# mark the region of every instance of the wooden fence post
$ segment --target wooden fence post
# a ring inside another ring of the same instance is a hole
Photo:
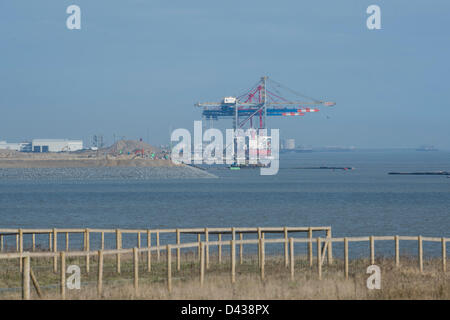
[[[100,297],[102,296],[103,288],[103,260],[104,262],[103,250],[99,250],[98,253],[98,273],[97,292],[98,296]]]
[[[32,233],[32,251],[34,252],[36,248],[36,234],[34,233]]]
[[[23,253],[23,230],[21,229],[19,229],[19,248],[18,252]],[[23,263],[22,259],[19,259],[20,263],[19,269],[21,273],[22,271],[22,261]]]
[[[19,252],[19,246],[20,248],[19,240],[20,242],[19,237],[19,233],[17,233],[16,236],[16,252]]]
[[[86,272],[89,273],[90,271],[90,254],[89,256],[90,246],[90,233],[89,229],[85,229],[85,233],[86,241],[85,251],[89,253],[86,255]]]
[[[317,264],[319,279],[320,281],[322,278],[322,270],[321,253],[321,240],[319,236],[317,239]]]
[[[136,298],[139,294],[139,252],[137,247],[133,248],[133,255],[134,283],[134,291]]]
[[[259,226],[257,229],[258,245],[258,267],[262,266],[261,265],[261,249],[259,240],[261,239],[261,229]]]
[[[294,267],[295,269],[294,262],[294,240],[292,237],[289,239],[290,249],[290,267],[291,281],[294,281],[294,271],[295,273]]]
[[[171,256],[171,245],[168,244],[166,247],[167,253],[167,283],[168,291],[171,292],[172,288],[172,280],[171,263],[172,265]]]
[[[157,253],[157,260],[159,263],[160,259],[160,233],[158,229],[156,232],[156,237]]]
[[[262,238],[258,241],[260,241],[261,255],[261,280],[264,280],[265,278],[265,246],[264,239]]]
[[[25,300],[30,300],[30,296],[31,292],[30,287],[30,258],[31,257],[27,256],[22,258],[23,260],[22,282],[22,299]]]
[[[58,259],[57,254],[56,256],[58,246],[57,245],[57,233],[58,235],[56,228],[53,228],[53,251],[55,254],[53,258],[53,269],[54,273],[57,273],[57,267]]]
[[[420,272],[423,272],[423,244],[422,237],[420,234],[418,237],[418,245],[419,263],[419,268]]]
[[[199,233],[197,234],[198,248],[198,260],[201,261],[201,234]]]
[[[48,238],[49,248],[49,252],[52,252],[52,234],[50,231],[48,234],[49,240]]]
[[[235,241],[236,241],[236,229],[237,228],[233,227],[231,229],[231,239]],[[237,255],[236,251],[235,252]]]
[[[67,231],[65,234],[65,243],[66,251],[69,251],[70,246],[69,243],[69,234]]]
[[[147,256],[147,262],[148,272],[151,272],[151,234],[150,230],[147,230],[147,249],[148,247]]]
[[[284,246],[285,263],[285,267],[288,267],[289,263],[289,259],[288,242],[288,231],[287,227],[284,227],[284,241],[285,239]]]
[[[209,268],[209,243],[208,245],[209,239],[209,233],[208,228],[205,228],[205,241],[206,249],[205,247],[206,253],[205,251],[206,265],[206,270],[210,269]]]
[[[181,250],[178,246],[177,248],[176,251],[177,267],[177,271],[180,271],[181,267]],[[176,229],[176,244],[179,245],[181,243],[180,234],[180,230],[178,229]]]
[[[21,252],[22,254],[23,250],[23,230],[21,229],[19,229],[19,252]]]
[[[31,267],[30,268],[30,276],[33,284],[35,288],[39,298],[43,298],[43,295],[38,282]]]
[[[244,244],[242,243],[240,243],[239,251],[240,259],[240,263],[242,266],[243,262],[243,252]],[[240,233],[239,236],[240,240],[243,240],[243,233]]]
[[[218,242],[219,240],[218,249],[218,263],[221,264],[222,262],[222,245],[221,243],[222,239],[222,235],[220,232],[218,235]]]
[[[349,260],[348,243],[348,239],[346,236],[344,239],[344,271],[345,279],[348,280],[349,276]]]
[[[61,250],[60,255],[61,264],[60,269],[60,290],[61,298],[64,300],[66,297],[66,290],[65,292],[66,284],[66,273],[65,275],[66,269],[66,261],[65,252]],[[56,254],[55,257],[57,258]]]
[[[399,245],[399,237],[397,234],[395,237],[395,257],[396,267],[399,267],[400,263]]]
[[[137,234],[137,248],[141,248],[141,235],[140,230]]]
[[[328,240],[325,238],[323,241],[321,256],[321,262],[323,266],[325,259],[325,254],[327,253],[328,245]]]
[[[119,229],[116,229],[116,249],[119,250],[121,249],[121,233]],[[121,255],[122,254],[118,253],[116,255],[116,267],[117,273],[121,274]]]
[[[200,284],[202,288],[204,283],[205,264],[205,248],[204,243],[200,242],[200,251],[199,255],[200,259]]]
[[[308,250],[309,262],[311,268],[313,264],[313,249],[312,236],[313,234],[312,229],[310,226],[308,229],[308,240],[309,238],[308,246]]]
[[[235,284],[235,276],[236,258],[236,253],[235,240],[231,240],[230,244],[231,248],[230,253],[231,251],[231,283]]]
[[[374,236],[372,236],[374,235],[370,236],[370,260],[372,266],[375,262],[375,253],[374,240]]]
[[[101,232],[101,250],[104,250],[105,248],[105,233],[103,232]]]
[[[446,272],[446,240],[444,237],[441,239],[442,251],[442,266],[443,272]]]
[[[4,250],[4,236],[2,235],[0,235],[0,252],[3,252]]]
[[[329,240],[328,245],[327,258],[328,264],[333,264],[333,260],[332,245],[332,231],[330,227],[328,230],[327,228],[327,237]]]

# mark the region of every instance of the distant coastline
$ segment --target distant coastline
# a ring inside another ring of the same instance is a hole
[[[22,152],[11,150],[0,150],[0,168],[69,168],[92,167],[169,167],[180,166],[174,164],[169,158],[166,153],[141,141],[122,140],[117,142],[109,148],[94,150],[87,149],[73,152]]]

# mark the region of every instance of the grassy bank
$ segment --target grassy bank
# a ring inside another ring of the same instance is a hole
[[[146,256],[142,255],[139,267],[139,293],[136,297],[133,285],[133,266],[131,256],[122,256],[121,274],[116,273],[115,256],[105,257],[104,272],[103,299],[450,299],[450,275],[442,272],[442,261],[438,259],[429,259],[424,261],[424,273],[419,272],[416,258],[401,257],[401,266],[397,269],[392,258],[377,258],[376,263],[381,269],[381,290],[367,290],[366,282],[369,275],[365,272],[370,263],[367,259],[356,259],[349,262],[349,280],[344,279],[344,266],[342,260],[336,259],[332,266],[324,265],[322,272],[322,280],[318,279],[316,265],[310,268],[309,263],[303,256],[295,260],[295,280],[291,281],[289,269],[284,266],[284,258],[268,256],[265,266],[265,281],[261,280],[256,257],[246,256],[243,263],[236,266],[236,283],[231,285],[229,260],[224,259],[222,264],[218,264],[217,257],[211,256],[210,268],[206,272],[204,285],[200,288],[199,275],[199,264],[194,254],[182,256],[181,271],[177,271],[174,258],[172,268],[172,292],[168,292],[166,283],[167,275],[167,268],[165,256],[158,262],[153,257],[151,273],[147,271]],[[97,260],[92,258],[89,275],[85,269],[85,260],[81,258],[72,258],[67,260],[67,266],[75,264],[81,267],[81,290],[66,290],[68,299],[98,299],[96,286],[97,280]],[[0,288],[0,299],[21,299],[21,276],[18,270],[18,260],[2,260],[0,264]],[[53,273],[52,259],[40,259],[32,261],[32,268],[46,299],[59,299],[59,273]],[[37,299],[36,291],[32,288],[32,298]]]

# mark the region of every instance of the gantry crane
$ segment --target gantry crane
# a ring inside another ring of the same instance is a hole
[[[254,119],[259,119],[259,129],[267,129],[267,116],[302,116],[307,113],[318,112],[320,106],[332,107],[336,104],[333,102],[327,102],[309,97],[295,91],[265,76],[263,76],[253,87],[237,97],[226,97],[220,102],[207,102],[194,104],[195,106],[203,108],[202,115],[203,119],[212,121],[224,118],[233,118],[233,130],[242,129],[246,126],[256,129]],[[267,132],[262,134],[258,134],[258,149],[256,152],[258,155],[271,156],[271,137],[267,136]],[[287,91],[309,101],[298,101],[285,99],[280,91]],[[237,166],[237,136],[234,139],[234,166]],[[246,159],[248,159],[249,154],[246,154]],[[247,149],[247,153],[253,151]]]
[[[207,120],[218,120],[222,118],[233,118],[233,129],[240,129],[247,125],[251,128],[254,128],[255,124],[253,120],[259,118],[259,129],[267,128],[267,116],[302,116],[307,113],[319,111],[318,107],[323,106],[331,107],[336,104],[333,102],[327,102],[306,96],[286,87],[275,81],[270,79],[264,75],[257,84],[238,97],[226,97],[220,102],[207,102],[194,104],[195,106],[203,108],[202,117]],[[295,101],[289,100],[283,97],[279,90],[286,90],[295,95],[304,98],[310,101]]]

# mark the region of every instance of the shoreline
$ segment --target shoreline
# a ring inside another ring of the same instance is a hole
[[[154,160],[138,159],[0,159],[0,169],[13,168],[66,168],[109,167],[183,167],[175,164],[170,160],[158,159]]]

